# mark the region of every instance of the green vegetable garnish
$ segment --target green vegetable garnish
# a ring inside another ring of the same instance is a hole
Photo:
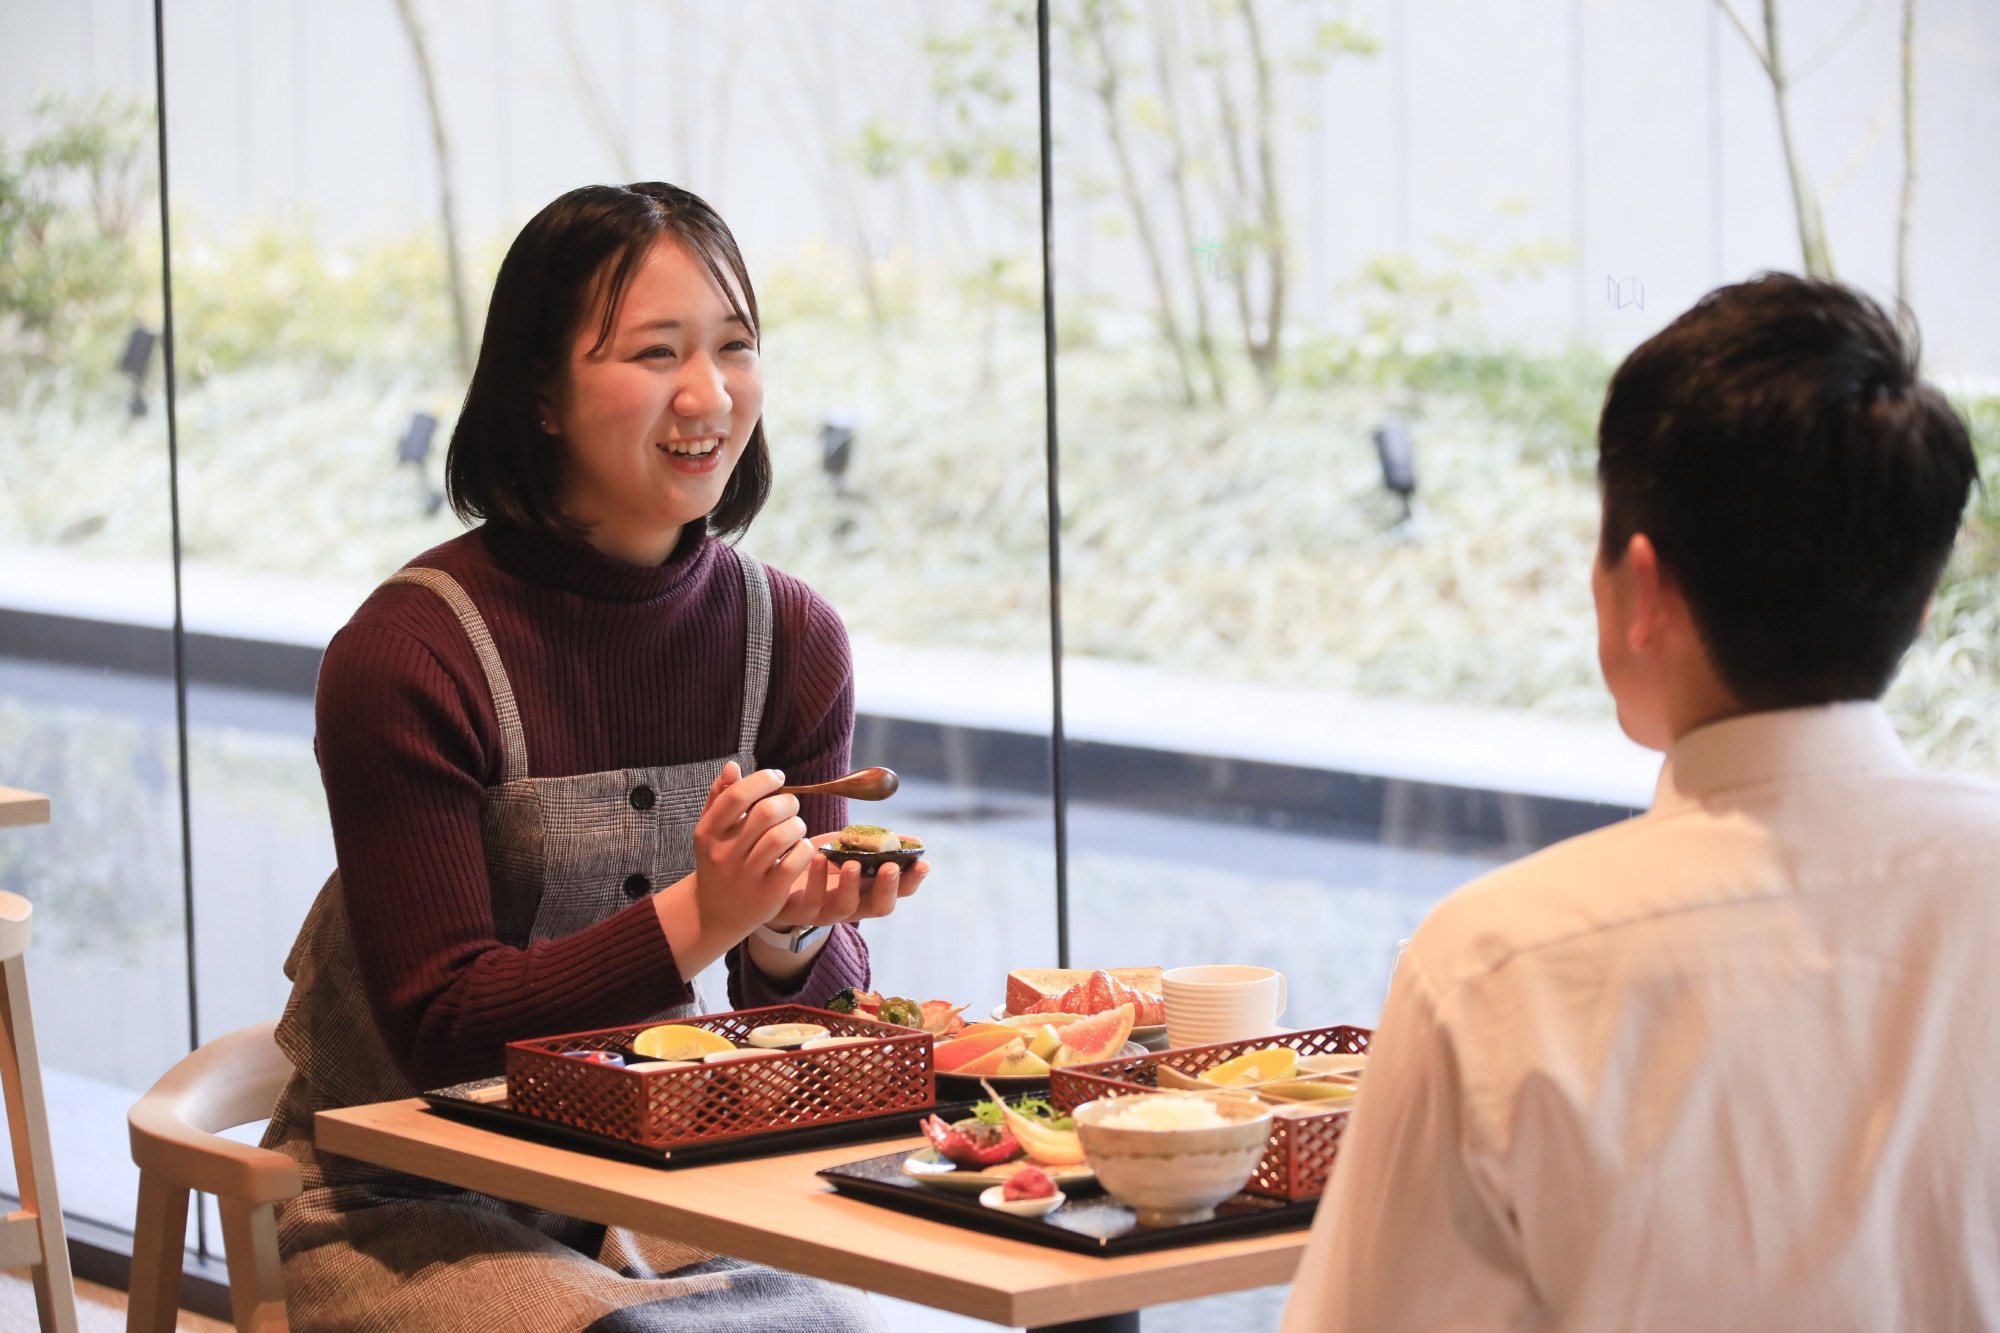
[[[1073,1130],[1074,1124],[1073,1117],[1058,1114],[1049,1102],[1041,1098],[1028,1098],[1011,1105],[1015,1112],[1057,1130]],[[1004,1122],[1000,1104],[990,1099],[974,1105],[971,1118],[982,1124],[998,1125]]]
[[[855,988],[850,987],[842,990],[829,999],[825,1007],[832,1012],[846,1014],[854,1014],[857,1008]]]

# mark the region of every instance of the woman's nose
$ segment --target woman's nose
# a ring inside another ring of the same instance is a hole
[[[678,416],[693,419],[708,419],[728,412],[733,404],[725,383],[721,367],[711,358],[697,357],[685,362],[671,405]]]

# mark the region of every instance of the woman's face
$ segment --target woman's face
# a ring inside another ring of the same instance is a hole
[[[564,451],[562,509],[589,527],[588,541],[606,552],[635,564],[660,564],[671,552],[683,526],[712,512],[762,413],[763,381],[755,333],[736,315],[704,265],[678,242],[661,239],[631,277],[611,336],[595,351],[602,310],[588,314],[573,341],[567,371],[548,401],[544,429],[559,438]]]

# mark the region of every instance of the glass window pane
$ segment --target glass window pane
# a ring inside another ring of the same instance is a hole
[[[181,302],[188,618],[215,650],[191,668],[196,927],[205,1036],[278,1012],[287,990],[278,965],[333,858],[310,740],[314,654],[382,576],[463,529],[442,501],[442,466],[494,269],[520,225],[561,191],[595,181],[663,178],[714,202],[742,242],[760,297],[774,491],[743,548],[812,585],[844,618],[853,642],[858,713],[855,763],[895,766],[907,782],[877,817],[926,839],[938,878],[892,919],[869,925],[877,984],[890,992],[992,1005],[1009,967],[1054,962],[1038,206],[1033,29],[983,4],[540,4],[431,0],[342,18],[299,4],[179,4],[168,47],[174,104],[177,294]]]
[[[72,6],[8,6],[0,23],[0,277],[0,783],[42,791],[53,801],[50,825],[0,830],[0,887],[27,898],[35,908],[28,971],[63,1203],[70,1214],[115,1227],[129,1226],[137,1193],[123,1117],[133,1098],[187,1049],[188,1025],[176,713],[169,628],[173,617],[168,461],[158,340],[162,324],[151,13],[144,3],[107,0]],[[0,1188],[14,1188],[13,1159],[3,1157]]]

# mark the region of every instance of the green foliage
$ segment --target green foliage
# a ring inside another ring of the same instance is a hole
[[[1293,358],[1292,382],[1315,389],[1345,385],[1372,390],[1418,414],[1442,398],[1455,400],[1516,433],[1525,457],[1572,472],[1587,472],[1594,462],[1595,424],[1613,364],[1603,353],[1580,345],[1549,354],[1492,344],[1476,318],[1488,290],[1518,278],[1535,276],[1564,257],[1560,246],[1532,242],[1491,252],[1457,245],[1454,264],[1427,268],[1403,252],[1376,255],[1345,288],[1360,326],[1355,334],[1324,334],[1302,346]]]
[[[24,142],[0,141],[0,349],[17,372],[59,366],[90,381],[110,375],[120,339],[135,321],[152,318],[147,247],[141,244],[136,225],[154,194],[149,164],[153,125],[151,105],[105,93],[90,99],[48,93],[36,99]],[[0,390],[11,400],[19,385],[0,382]]]
[[[2000,396],[1985,395],[1962,398],[1953,403],[1968,426],[1979,467],[1980,484],[1974,490],[1954,560],[1946,575],[1946,585],[1967,578],[2000,579]]]
[[[305,224],[264,219],[232,237],[205,239],[176,249],[176,293],[182,375],[190,384],[257,363],[281,363],[338,373],[364,363],[404,367],[427,378],[449,374],[453,354],[450,314],[443,292],[442,259],[432,238],[419,234],[384,240],[346,252],[328,252]]]

